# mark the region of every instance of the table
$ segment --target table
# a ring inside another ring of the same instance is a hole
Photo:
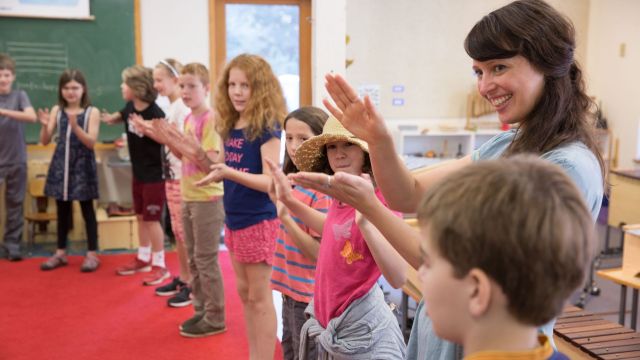
[[[630,326],[632,329],[637,331],[638,300],[640,285],[640,278],[630,274],[624,271],[623,268],[615,268],[617,269],[600,270],[596,273],[600,276],[606,279],[613,281],[621,286],[619,317],[619,323],[624,326],[625,322],[627,287],[631,287],[633,292],[632,298],[631,321]]]
[[[627,224],[636,224],[640,223],[640,185],[640,169],[617,169],[611,171],[609,179],[611,186],[609,201],[608,226],[613,227],[621,227]],[[604,253],[612,252],[609,246],[609,228],[607,228]]]

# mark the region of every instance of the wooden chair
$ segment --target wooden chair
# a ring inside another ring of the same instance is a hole
[[[48,198],[44,193],[46,178],[42,177],[35,177],[29,181],[27,190],[32,202],[30,212],[25,215],[28,227],[28,252],[31,253],[37,232],[46,233],[49,222],[57,220],[57,215],[47,211],[48,203]]]

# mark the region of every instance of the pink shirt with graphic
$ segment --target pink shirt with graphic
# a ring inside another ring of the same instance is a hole
[[[365,295],[377,281],[381,273],[372,255],[360,230],[355,222],[355,208],[332,199],[323,230],[316,270],[316,280],[314,292],[314,309],[315,317],[324,328],[332,318],[339,317],[353,301]],[[376,196],[387,206],[380,191],[376,190]],[[400,212],[395,215],[401,216]]]

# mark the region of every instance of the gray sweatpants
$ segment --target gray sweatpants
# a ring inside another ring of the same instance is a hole
[[[14,164],[12,165],[4,165],[0,166],[0,178],[5,184],[5,205],[4,207],[6,212],[4,238],[3,236],[4,246],[10,254],[19,254],[22,240],[22,234],[24,221],[23,206],[27,183],[27,164]],[[0,216],[5,216],[5,214],[0,214]]]

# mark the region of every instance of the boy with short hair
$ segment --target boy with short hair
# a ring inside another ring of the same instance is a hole
[[[210,89],[209,72],[205,66],[199,63],[191,63],[183,66],[179,80],[182,99],[191,112],[184,120],[184,134],[162,120],[154,121],[153,126],[161,142],[168,146],[173,153],[182,160],[181,194],[182,198],[182,219],[189,266],[192,277],[190,285],[192,289],[192,298],[195,312],[193,316],[182,323],[179,327],[181,336],[193,338],[215,335],[226,331],[225,318],[224,287],[218,256],[221,233],[224,226],[223,185],[222,181],[200,186],[196,184],[208,175],[211,165],[223,161],[223,149],[222,140],[216,131],[214,113],[209,107],[208,96]]]
[[[132,190],[134,209],[138,219],[138,230],[140,243],[137,256],[128,263],[115,270],[118,275],[132,275],[139,272],[152,272],[143,278],[143,284],[149,286],[159,284],[170,277],[170,272],[166,269],[164,247],[164,233],[160,222],[165,200],[164,181],[162,169],[162,146],[151,138],[146,136],[135,127],[133,119],[137,118],[146,121],[157,118],[164,118],[165,114],[155,102],[158,93],[153,86],[152,70],[140,65],[134,65],[123,70],[121,87],[123,99],[127,102],[123,109],[112,114],[102,113],[102,120],[109,124],[124,122],[127,136],[127,141],[131,160],[133,176],[132,183]]]
[[[564,355],[554,351],[545,335],[538,332],[538,328],[560,314],[567,298],[581,284],[593,250],[593,223],[581,195],[569,177],[557,166],[533,157],[517,156],[513,158],[479,162],[455,173],[429,190],[417,212],[423,239],[421,246],[423,264],[419,270],[425,306],[438,336],[463,345],[467,359],[567,359]]]
[[[37,121],[37,116],[26,93],[22,90],[12,90],[12,85],[15,79],[15,62],[9,55],[0,53],[0,183],[5,182],[5,208],[6,212],[4,238],[4,245],[9,261],[18,261],[22,259],[20,247],[22,238],[23,222],[23,205],[27,181],[27,160],[24,123]]]

